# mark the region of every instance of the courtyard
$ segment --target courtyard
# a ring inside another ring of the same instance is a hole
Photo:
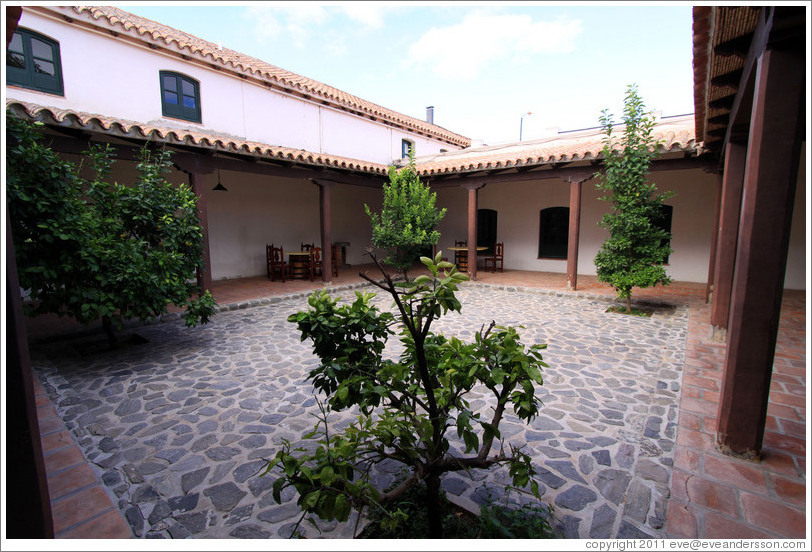
[[[612,294],[602,284],[583,276],[577,293],[563,291],[562,275],[508,271],[503,274],[480,273],[479,281],[461,286],[462,314],[443,317],[436,329],[466,339],[489,321],[520,326],[524,343],[547,343],[541,414],[527,427],[508,417],[501,428],[505,441],[525,445],[538,470],[543,502],[553,506],[559,531],[568,538],[804,537],[805,456],[804,293],[786,291],[763,461],[758,464],[723,456],[712,449],[713,422],[723,344],[708,342],[704,285],[685,283],[638,293],[656,309],[651,319],[604,313]],[[305,375],[317,361],[286,317],[306,306],[309,282],[276,283],[252,280],[215,282],[214,294],[222,308],[211,324],[188,330],[179,318],[124,330],[142,338],[115,352],[105,351],[101,334],[87,332],[60,338],[46,338],[48,324],[32,325],[32,361],[40,381],[40,418],[64,423],[42,429],[50,486],[62,481],[63,493],[51,493],[57,537],[79,537],[108,518],[122,535],[143,538],[276,538],[289,536],[300,515],[293,495],[284,495],[280,506],[271,499],[272,475],[260,477],[265,459],[273,456],[284,438],[297,443],[314,426],[318,405]],[[443,486],[453,500],[474,510],[489,494],[498,496],[507,479],[499,470],[450,475]],[[322,533],[303,523],[308,537],[352,537],[353,519],[348,524],[318,523]],[[332,290],[348,298],[363,285],[355,272],[344,271]],[[67,506],[92,492],[100,509],[83,513]],[[336,428],[352,422],[352,413],[331,414]],[[54,459],[75,447],[81,454],[58,466]],[[384,487],[397,474],[382,469],[375,481]],[[85,475],[76,484],[65,483],[76,469]],[[57,511],[74,513],[58,519]]]

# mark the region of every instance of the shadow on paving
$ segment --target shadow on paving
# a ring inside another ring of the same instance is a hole
[[[318,401],[304,377],[318,362],[286,317],[306,307],[306,299],[301,295],[250,308],[220,311],[209,325],[187,329],[179,319],[138,327],[136,334],[148,342],[107,350],[99,344],[99,334],[41,342],[32,349],[32,364],[69,430],[73,432],[86,458],[118,501],[118,506],[139,538],[260,538],[288,536],[300,515],[292,492],[283,493],[284,504],[278,506],[271,497],[272,476],[257,476],[285,439],[297,443],[314,427]],[[500,429],[507,442],[523,445],[535,460],[544,502],[552,505],[561,531],[568,537],[618,538],[663,537],[687,329],[687,306],[659,305],[651,318],[606,314],[606,300],[537,290],[507,291],[495,285],[464,285],[459,295],[464,311],[440,319],[433,329],[468,340],[485,323],[520,325],[523,343],[547,343],[541,414],[528,426],[507,415]],[[500,494],[508,480],[506,469],[449,474],[443,484],[451,499],[474,510],[491,494]],[[353,518],[347,524],[319,523],[323,534],[303,523],[308,537],[352,537]],[[489,393],[483,389],[471,393],[471,405],[484,412],[489,408]],[[375,482],[383,487],[396,478],[396,468],[387,465],[375,474]],[[346,427],[356,416],[353,412],[331,414],[333,427]],[[391,300],[379,295],[380,308],[389,308]],[[397,340],[386,350],[393,355],[399,352]],[[351,289],[340,294],[352,298]]]

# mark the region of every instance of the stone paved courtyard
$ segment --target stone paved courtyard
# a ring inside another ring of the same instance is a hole
[[[98,335],[78,341],[56,341],[38,346],[31,360],[58,411],[118,503],[138,538],[256,538],[288,536],[299,515],[292,493],[278,506],[271,497],[272,476],[257,476],[284,438],[296,442],[313,427],[318,406],[305,374],[318,362],[286,317],[306,307],[306,294],[290,298],[270,298],[251,308],[220,312],[210,325],[189,329],[178,319],[136,329],[148,341],[113,352],[103,351]],[[433,329],[468,339],[485,323],[522,325],[523,343],[547,343],[541,413],[527,428],[508,415],[500,428],[507,441],[525,445],[537,464],[544,502],[553,505],[560,528],[566,537],[663,537],[673,453],[687,325],[687,306],[662,308],[651,319],[605,314],[606,300],[551,292],[514,291],[483,284],[462,287],[463,314],[444,317]],[[461,504],[473,507],[506,482],[506,473],[496,470],[446,476],[443,487]],[[351,537],[354,523],[323,525],[323,536]],[[339,426],[349,423],[354,415],[346,413],[330,417]],[[395,476],[384,471],[377,479],[384,484]],[[487,409],[486,394],[474,402]],[[390,300],[381,295],[378,304],[387,308]],[[319,534],[304,524],[309,537]]]

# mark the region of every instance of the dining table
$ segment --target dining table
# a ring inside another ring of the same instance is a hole
[[[458,255],[458,265],[457,267],[460,272],[468,272],[468,246],[456,246],[447,248],[448,250],[456,252]],[[477,246],[475,251],[484,251],[488,249],[486,246]]]
[[[292,278],[305,279],[309,278],[309,272],[308,265],[309,263],[310,251],[287,251],[285,252],[289,257],[289,264],[291,268],[291,272],[290,273]]]

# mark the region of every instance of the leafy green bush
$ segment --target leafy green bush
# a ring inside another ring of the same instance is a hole
[[[599,281],[610,283],[615,290],[619,299],[625,300],[627,312],[631,313],[631,296],[633,286],[641,288],[670,283],[663,264],[671,252],[668,242],[672,236],[658,224],[663,215],[662,202],[674,194],[669,193],[657,194],[656,184],[648,182],[648,167],[657,154],[658,143],[653,136],[654,118],[644,112],[645,106],[634,85],[627,88],[623,120],[626,129],[618,141],[613,139],[613,118],[604,110],[600,120],[605,135],[602,150],[604,170],[595,175],[598,180],[596,187],[608,194],[600,199],[611,202],[613,210],[605,215],[599,224],[609,230],[609,236],[594,259]]]
[[[85,324],[101,319],[110,338],[114,341],[114,331],[126,319],[147,319],[165,314],[170,304],[186,308],[185,319],[188,326],[207,322],[214,312],[215,303],[208,291],[201,293],[193,279],[203,266],[201,251],[203,236],[199,223],[195,196],[188,186],[170,184],[163,176],[171,165],[167,151],[153,153],[144,147],[137,167],[140,175],[132,186],[105,182],[112,165],[110,146],[93,146],[86,154],[94,176],[89,181],[81,177],[79,168],[63,159],[46,145],[35,124],[20,120],[7,113],[7,202],[21,286],[30,290],[32,302],[26,303],[29,314],[53,313],[70,316]]]
[[[501,327],[493,323],[477,332],[472,343],[431,332],[432,323],[446,313],[462,309],[455,295],[459,284],[469,278],[438,255],[435,259],[421,258],[429,273],[396,284],[372,255],[384,278],[380,282],[362,275],[393,298],[397,315],[381,311],[370,302],[375,294],[357,292],[353,303],[340,305],[323,290],[308,297],[309,309],[290,316],[288,320],[297,324],[303,340],[310,339],[321,364],[307,375],[316,389],[326,394],[328,400],[315,429],[306,439],[318,438],[317,446],[306,449],[287,442],[269,463],[265,474],[274,469],[282,474],[273,484],[274,498],[281,503],[281,490],[290,485],[298,492],[299,507],[326,520],[347,520],[352,509],[381,510],[392,524],[403,516],[385,506],[418,484],[426,487],[425,509],[431,538],[441,538],[443,531],[440,503],[440,478],[444,473],[506,465],[515,487],[528,487],[538,497],[539,491],[531,458],[517,446],[503,442],[498,428],[506,409],[510,407],[519,419],[529,422],[537,415],[540,402],[535,395],[535,385],[542,385],[542,351],[547,345],[535,344],[526,348],[514,327]],[[385,492],[375,488],[369,475],[375,465],[385,460],[402,465],[409,474],[397,487]],[[472,410],[466,395],[479,384],[491,391],[493,412],[489,419]],[[362,414],[344,432],[329,432],[328,410],[342,410],[356,406]],[[388,360],[383,354],[387,339],[397,326],[404,351],[398,360]],[[447,432],[454,428],[467,456],[452,452]],[[490,454],[496,440],[500,441],[498,452]]]
[[[440,235],[436,228],[446,211],[445,209],[438,210],[435,206],[436,194],[421,182],[417,174],[413,153],[410,149],[408,166],[400,170],[390,167],[389,180],[383,187],[383,206],[380,214],[373,213],[369,207],[365,205],[366,214],[370,217],[372,226],[372,242],[374,246],[389,251],[389,255],[384,261],[405,273],[426,249],[436,244]]]

